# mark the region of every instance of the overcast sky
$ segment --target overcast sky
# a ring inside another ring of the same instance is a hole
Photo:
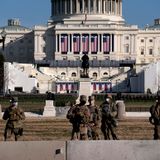
[[[7,20],[11,18],[19,18],[21,22],[22,25],[28,27],[32,27],[35,25],[43,24],[47,24],[47,20],[48,20],[51,14],[51,0],[0,0],[1,1],[0,6],[1,6],[0,13],[0,26],[1,26],[7,25]],[[153,20],[156,18],[160,18],[160,10],[159,8],[160,4],[160,0],[123,0],[123,16],[126,21],[127,22],[125,23],[138,25],[139,27],[143,27],[147,24],[153,24]]]

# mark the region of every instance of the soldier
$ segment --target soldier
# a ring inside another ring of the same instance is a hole
[[[105,97],[105,102],[102,103],[100,107],[101,109],[102,118],[101,123],[101,130],[104,136],[105,141],[106,140],[110,139],[110,134],[112,135],[112,139],[115,140],[117,140],[118,139],[115,133],[114,128],[118,125],[116,120],[115,119],[115,118],[117,114],[117,109],[112,103],[112,96],[107,94]]]
[[[88,108],[90,112],[90,120],[88,128],[88,135],[89,139],[96,140],[100,140],[100,116],[101,118],[100,114],[101,115],[99,107],[96,105],[95,104],[95,100],[94,96],[90,96],[88,97],[88,101],[89,103]]]
[[[150,107],[150,111],[151,117],[149,117],[149,120],[152,125],[154,125],[154,140],[156,140],[160,139],[160,91],[157,92],[157,97],[156,104],[155,104]]]
[[[24,111],[23,113],[22,109],[18,108],[18,101],[16,97],[10,100],[10,106],[7,108],[6,109],[4,113],[3,118],[4,120],[8,120],[7,121],[4,133],[4,139],[5,141],[11,139],[13,134],[14,134],[15,140],[16,141],[17,141],[19,137],[23,135],[23,122],[22,122],[25,118]]]
[[[73,130],[72,128],[72,133],[71,140],[76,140],[74,139],[83,140],[87,140],[88,138],[87,133],[87,129],[89,121],[90,115],[89,116],[89,111],[86,105],[85,106],[86,102],[86,97],[85,95],[81,95],[80,98],[80,103],[72,106],[71,107],[68,112],[67,114],[67,118],[69,119],[72,124]]]

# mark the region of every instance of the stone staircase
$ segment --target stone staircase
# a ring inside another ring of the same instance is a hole
[[[24,129],[24,135],[22,140],[27,141],[34,141],[53,140],[70,140],[71,131],[72,127],[68,120],[64,118],[28,118],[25,120]],[[129,119],[119,120],[119,124],[116,130],[118,137],[121,140],[149,140],[153,139],[153,126],[149,123],[147,118],[131,118]],[[0,120],[0,141],[3,141],[3,135],[5,124],[4,120]]]

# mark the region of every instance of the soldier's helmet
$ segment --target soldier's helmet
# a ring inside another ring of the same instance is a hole
[[[84,95],[80,95],[80,101],[82,101],[86,102],[87,101],[87,97]]]
[[[93,96],[88,96],[88,101],[96,100],[95,99],[95,97]]]

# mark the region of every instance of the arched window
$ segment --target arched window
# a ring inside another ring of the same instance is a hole
[[[62,72],[61,75],[64,76],[67,74],[64,72]]]
[[[76,73],[74,71],[71,75],[72,77],[76,77]]]
[[[109,73],[105,72],[103,74],[104,77],[108,76],[108,74]]]
[[[96,78],[97,77],[97,73],[95,71],[93,74],[93,78]]]
[[[129,53],[129,44],[126,44],[125,47],[125,53]]]

